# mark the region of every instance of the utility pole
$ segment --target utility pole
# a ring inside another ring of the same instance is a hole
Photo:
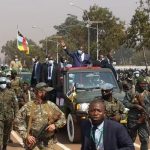
[[[91,26],[92,24],[96,24],[97,26],[96,31],[97,29],[97,41],[96,39],[97,47],[97,52],[96,50],[97,54],[96,52],[97,56],[97,60],[98,60],[99,52],[99,24],[102,24],[104,22],[102,21],[90,21]]]
[[[52,37],[50,38],[52,39],[48,40],[56,43],[56,60],[58,64],[59,58],[59,50],[58,52],[59,44],[59,39],[62,39],[62,36],[57,35]]]
[[[81,12],[82,10],[85,15],[86,15],[87,19],[87,23],[88,35],[88,54],[90,54],[90,24],[91,22],[88,15],[87,11],[82,8],[79,6],[78,6],[71,2],[70,5],[75,7],[81,10]]]

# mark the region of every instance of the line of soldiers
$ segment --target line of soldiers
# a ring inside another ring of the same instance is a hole
[[[138,133],[139,137],[140,140],[141,144],[140,150],[148,150],[149,137],[150,133],[149,131],[150,126],[149,122],[150,116],[150,96],[149,85],[148,81],[145,76],[139,74],[140,75],[135,75],[135,77],[127,80],[127,84],[125,86],[126,96],[125,94],[124,100],[123,102],[126,107],[129,108],[128,114],[127,127],[129,134],[132,139],[134,143],[137,136]],[[134,74],[138,74],[139,73],[137,72]]]
[[[12,129],[18,132],[24,142],[25,149],[44,149],[50,150],[54,149],[57,150],[61,150],[61,148],[56,144],[57,142],[57,138],[56,140],[55,134],[58,129],[62,127],[66,124],[66,121],[64,113],[53,103],[49,100],[48,102],[45,97],[46,93],[53,90],[53,88],[51,87],[47,87],[46,83],[42,82],[38,83],[34,89],[34,91],[31,91],[28,83],[22,83],[18,77],[17,78],[17,73],[16,71],[12,71],[10,76],[8,77],[0,76],[0,150],[6,150],[10,138],[10,134],[12,130]],[[38,142],[36,138],[39,131],[45,123],[47,125],[45,129],[45,131],[44,138],[42,139]],[[36,146],[34,146],[35,144],[36,142]]]
[[[37,83],[33,92],[29,90],[29,85],[25,83],[22,85],[20,80],[17,76],[17,73],[13,70],[10,78],[11,82],[11,87],[6,77],[0,77],[0,88],[1,94],[0,92],[1,104],[1,127],[0,132],[1,130],[0,136],[1,135],[0,141],[1,149],[4,150],[6,149],[11,129],[12,129],[12,122],[14,125],[14,129],[17,130],[22,137],[28,148],[36,143],[35,136],[36,138],[36,134],[44,124],[49,123],[46,129],[50,132],[45,141],[40,141],[35,149],[39,148],[40,149],[46,147],[50,149],[54,149],[56,141],[54,136],[57,129],[63,127],[66,122],[64,114],[59,109],[55,104],[49,101],[46,101],[45,97],[46,93],[52,91],[54,88],[48,88],[44,82]],[[129,108],[127,126],[129,133],[134,143],[138,131],[141,144],[141,150],[148,150],[149,133],[148,129],[149,127],[147,123],[147,115],[150,111],[150,94],[148,90],[148,86],[147,81],[143,78],[138,77],[136,81],[136,85],[137,86],[133,87],[131,82],[127,83],[128,88],[127,88],[125,97],[123,103],[113,97],[113,86],[110,84],[105,84],[101,87],[102,97],[104,101],[106,106],[107,118],[120,122],[125,117],[125,107]],[[23,88],[19,88],[23,85]],[[19,109],[18,107],[18,103],[19,101]],[[57,118],[53,118],[54,115]],[[17,110],[18,114],[16,115]],[[18,100],[16,98],[17,95]]]

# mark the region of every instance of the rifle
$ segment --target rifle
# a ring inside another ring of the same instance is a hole
[[[145,122],[149,133],[150,135],[150,119],[149,115],[144,107],[143,112],[143,114],[145,118]]]
[[[36,143],[32,145],[30,145],[27,143],[26,142],[25,149],[27,150],[31,150],[35,148],[37,144],[38,145],[44,138],[46,133],[47,133],[46,129],[49,125],[48,122],[47,124],[44,124],[40,129],[37,135],[35,136],[34,134],[35,140],[36,138]]]
[[[49,123],[47,123],[42,126],[37,134],[33,134],[34,138],[35,136],[36,142],[36,143],[32,145],[31,145],[26,142],[25,143],[25,149],[27,150],[31,150],[35,148],[36,146],[42,142],[45,142],[43,141],[46,137],[47,139],[46,135],[48,132],[46,129],[49,125],[55,123],[60,117],[61,113],[59,112],[56,113],[56,114],[52,116],[52,118],[47,122]],[[31,134],[32,136],[32,133]]]
[[[150,118],[149,114],[146,110],[144,102],[144,93],[147,94],[145,90],[144,92],[135,96],[135,97],[137,101],[137,105],[138,103],[141,107],[142,106],[143,109],[141,111],[141,118],[140,116],[139,120],[144,121],[145,121],[146,125],[148,129],[149,135],[150,133]]]

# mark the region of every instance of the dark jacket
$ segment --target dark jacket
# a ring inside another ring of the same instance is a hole
[[[58,85],[59,81],[60,71],[56,63],[54,63],[52,73],[52,80],[51,78],[52,82],[52,85],[51,86],[55,89],[56,89],[60,86]],[[41,75],[41,82],[49,83],[48,82],[48,63],[44,63],[42,64]]]
[[[71,57],[72,57],[73,64],[72,65],[73,67],[77,67],[86,66],[90,64],[91,64],[91,59],[89,54],[85,54],[84,56],[84,60],[82,62],[80,59],[79,55],[77,51],[75,52],[70,53],[67,49],[64,49],[64,50],[68,56],[69,55]]]
[[[133,145],[133,143],[127,132],[127,131],[124,126],[116,122],[111,120],[105,119],[104,122],[104,133],[103,137],[104,145],[104,150],[133,150],[135,149]],[[89,120],[85,121],[84,120],[81,124],[81,131],[82,137],[81,150],[96,150],[95,145],[91,137],[90,136],[91,128],[91,124]]]
[[[42,63],[38,62],[36,67],[36,71],[35,69],[35,65],[33,65],[32,73],[31,78],[31,85],[35,85],[40,82],[41,68],[41,64]]]

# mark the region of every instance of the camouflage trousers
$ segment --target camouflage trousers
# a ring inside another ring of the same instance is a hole
[[[10,139],[10,135],[12,128],[12,120],[7,120],[3,121],[5,120],[0,120],[0,145],[2,146],[3,145],[7,145],[8,143],[9,137]]]
[[[37,145],[33,150],[63,150],[63,148],[62,148],[58,145],[57,144],[53,139],[52,139],[48,141],[48,145],[46,146],[45,146],[41,144]]]
[[[137,135],[138,133],[141,144],[140,150],[148,150],[149,136],[148,129],[146,123],[138,124],[134,122],[130,121],[128,121],[127,128],[130,136],[133,142],[135,142]]]

